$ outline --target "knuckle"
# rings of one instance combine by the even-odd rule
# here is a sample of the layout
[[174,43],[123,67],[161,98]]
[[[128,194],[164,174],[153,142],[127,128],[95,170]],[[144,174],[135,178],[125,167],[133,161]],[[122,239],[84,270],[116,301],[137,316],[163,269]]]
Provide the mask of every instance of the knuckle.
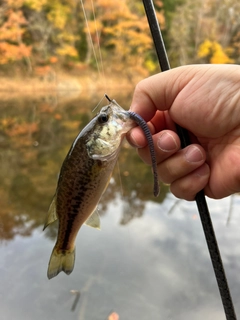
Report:
[[170,187],[171,192],[177,197],[180,198],[190,201],[194,199],[197,193],[201,190],[207,185],[208,181],[208,175],[202,176],[197,175],[194,173],[184,176],[184,177],[173,182]]
[[135,91],[142,91],[144,88],[144,79],[142,80],[140,80],[137,84],[135,88]]
[[166,161],[163,163],[158,165],[158,175],[161,181],[162,181],[165,183],[169,184],[176,180],[179,176],[179,173],[176,167],[172,166]]
[[185,185],[179,185],[177,181],[173,183],[172,183],[170,187],[170,191],[178,198],[180,199],[184,199],[188,201],[190,201],[194,200],[196,194],[189,186]]

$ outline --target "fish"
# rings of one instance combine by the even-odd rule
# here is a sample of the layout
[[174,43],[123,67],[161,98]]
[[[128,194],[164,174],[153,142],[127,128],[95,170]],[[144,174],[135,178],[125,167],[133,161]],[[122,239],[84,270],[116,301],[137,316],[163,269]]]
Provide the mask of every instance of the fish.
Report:
[[47,276],[50,279],[56,276],[62,271],[68,275],[73,271],[75,259],[75,240],[79,230],[84,223],[95,228],[100,229],[100,220],[97,210],[97,206],[101,197],[108,185],[114,168],[117,161],[122,141],[127,132],[136,125],[134,121],[126,111],[114,100],[110,100],[109,104],[101,109],[99,113],[88,123],[78,135],[74,141],[62,165],[57,184],[55,195],[50,206],[44,229],[50,224],[58,219],[59,223],[57,239],[50,258],[48,267]]
[[62,165],[59,176],[56,191],[49,209],[47,218],[43,230],[50,224],[57,220],[59,221],[57,239],[50,257],[47,274],[48,278],[51,279],[56,276],[62,271],[68,275],[73,271],[75,260],[75,240],[82,225],[84,224],[100,230],[100,219],[97,211],[97,207],[102,195],[108,186],[113,170],[117,161],[122,141],[128,131],[137,125],[141,127],[147,139],[151,155],[154,178],[154,195],[157,196],[159,192],[159,188],[157,176],[157,166],[155,152],[151,133],[145,121],[136,113],[124,110],[115,100],[111,100],[107,95],[105,95],[109,102],[109,105],[103,107],[100,111],[85,127],[78,135],[74,141]]

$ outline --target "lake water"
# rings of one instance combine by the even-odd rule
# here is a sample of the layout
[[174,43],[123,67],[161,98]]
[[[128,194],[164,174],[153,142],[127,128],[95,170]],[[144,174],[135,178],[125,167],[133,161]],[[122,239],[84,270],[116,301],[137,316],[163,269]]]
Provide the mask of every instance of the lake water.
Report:
[[[100,204],[101,232],[85,226],[80,229],[76,244],[76,258],[74,270],[70,276],[61,273],[55,278],[49,281],[46,274],[49,258],[56,239],[56,226],[50,226],[43,233],[42,229],[48,209],[55,190],[59,168],[73,140],[82,127],[91,119],[93,107],[98,103],[99,97],[92,96],[85,98],[79,95],[73,100],[53,94],[21,98],[17,95],[1,99],[0,107],[0,235],[1,239],[0,252],[0,310],[2,320],[38,320],[42,319],[73,320],[106,320],[111,313],[116,312],[122,320],[147,320],[151,319],[170,320],[223,320],[225,317],[196,206],[194,202],[179,201],[169,193],[167,187],[162,187],[161,195],[157,198],[152,197],[153,181],[151,170],[139,160],[134,149],[125,143],[122,148],[118,167]],[[237,314],[240,318],[240,197],[236,195],[219,201],[208,200],[209,207]],[[126,94],[120,97],[113,96],[123,107],[128,108],[131,97]]]

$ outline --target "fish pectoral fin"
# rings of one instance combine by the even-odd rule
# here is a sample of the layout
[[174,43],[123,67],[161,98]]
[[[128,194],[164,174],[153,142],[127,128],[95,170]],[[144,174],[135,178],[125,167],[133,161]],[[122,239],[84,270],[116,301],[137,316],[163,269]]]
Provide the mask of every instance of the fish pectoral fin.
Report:
[[88,225],[89,226],[100,230],[101,229],[100,226],[100,219],[97,208],[94,211],[88,218],[85,222],[84,224]]
[[48,272],[47,273],[48,279],[50,279],[56,276],[62,271],[63,271],[68,275],[71,273],[74,267],[75,257],[75,248],[72,250],[57,251],[56,248],[54,248],[51,255],[48,268]]
[[52,223],[58,219],[56,211],[56,193],[53,199],[49,208],[49,209],[46,221],[44,225],[43,231],[44,230],[45,230],[48,225]]

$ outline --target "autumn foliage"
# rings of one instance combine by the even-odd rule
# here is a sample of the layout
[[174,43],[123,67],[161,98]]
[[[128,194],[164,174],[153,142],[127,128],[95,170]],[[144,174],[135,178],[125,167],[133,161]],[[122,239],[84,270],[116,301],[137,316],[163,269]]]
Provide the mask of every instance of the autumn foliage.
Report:
[[[125,0],[118,1],[112,0],[76,0],[66,0],[62,1],[54,0],[3,0],[0,11],[0,67],[7,64],[9,68],[17,65],[25,69],[30,73],[34,73],[36,67],[50,65],[57,65],[63,67],[71,66],[79,63],[98,68],[101,60],[108,60],[108,67],[115,71],[123,69],[123,65],[127,68],[133,68],[140,72],[145,69],[152,54],[152,41],[143,7],[142,2],[133,0],[129,1]],[[160,8],[158,15],[161,24],[164,25],[164,15]],[[98,51],[101,46],[101,53]]]
[[240,63],[240,48],[239,44],[240,36],[240,22],[239,18],[240,8],[240,4],[239,0],[224,0],[220,1],[210,0],[184,0],[176,9],[172,16],[171,26],[168,35],[171,41],[170,52],[171,60],[175,66],[193,63],[212,63],[216,64],[227,63]]
[[13,8],[6,8],[6,10],[3,10],[3,14],[2,18],[3,22],[0,28],[0,64],[5,64],[26,58],[29,58],[31,54],[31,49],[32,49],[31,45],[26,45],[23,41],[23,35],[26,31],[26,27],[28,23],[24,16],[22,11],[17,9],[13,11]]
[[[46,69],[47,75],[54,79],[55,70],[59,68],[74,69],[86,67],[91,67],[101,73],[105,69],[116,74],[120,72],[129,76],[134,72],[143,76],[151,72],[156,72],[158,65],[143,5],[142,0],[62,0],[2,0],[0,8],[0,72],[21,69],[30,74],[36,75]],[[238,17],[240,10],[240,2],[236,0],[224,0],[220,2],[213,0],[155,0],[154,4],[159,22],[164,33],[164,37],[172,66],[194,63],[240,63],[240,44],[240,23]]]

